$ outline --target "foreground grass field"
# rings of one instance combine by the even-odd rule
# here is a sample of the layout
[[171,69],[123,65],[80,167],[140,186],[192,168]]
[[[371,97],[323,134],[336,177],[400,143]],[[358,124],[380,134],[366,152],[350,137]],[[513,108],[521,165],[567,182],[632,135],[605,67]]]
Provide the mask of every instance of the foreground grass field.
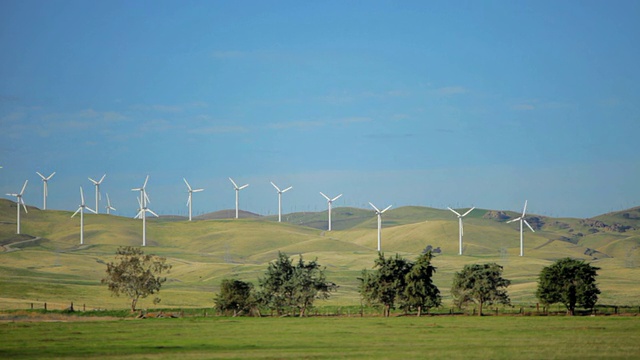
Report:
[[0,358],[12,359],[31,358],[146,358],[150,359],[191,358],[433,358],[458,359],[462,358],[519,359],[611,359],[638,358],[640,354],[640,317],[506,317],[430,316],[421,318],[411,317],[379,318],[375,317],[249,318],[203,318],[37,322],[0,322]]

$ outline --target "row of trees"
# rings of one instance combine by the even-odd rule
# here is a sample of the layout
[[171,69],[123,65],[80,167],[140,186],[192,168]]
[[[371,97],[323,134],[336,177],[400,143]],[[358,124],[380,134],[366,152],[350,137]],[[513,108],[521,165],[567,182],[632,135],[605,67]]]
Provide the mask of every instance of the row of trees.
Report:
[[[233,279],[223,279],[220,291],[215,297],[215,306],[219,311],[235,315],[255,313],[259,315],[259,308],[267,308],[281,316],[286,312],[305,316],[316,299],[327,299],[338,287],[335,283],[327,281],[324,270],[316,260],[305,262],[301,255],[296,262],[283,253],[278,253],[277,259],[269,264],[264,276],[258,279],[258,289],[251,283]],[[422,312],[441,305],[442,299],[440,292],[432,280],[437,269],[431,264],[433,257],[431,250],[419,255],[414,262],[397,255],[387,258],[380,252],[372,270],[363,270],[360,280],[359,292],[367,305],[382,306],[385,316],[389,316],[391,309],[400,308],[406,312],[415,311],[419,317]],[[540,272],[536,296],[543,305],[561,303],[565,305],[569,314],[573,315],[577,306],[592,309],[597,302],[600,291],[595,283],[598,268],[579,260],[564,257]],[[107,275],[102,281],[115,296],[126,295],[131,301],[131,308],[134,312],[139,299],[158,293],[166,278],[161,275],[171,269],[165,258],[154,255],[145,255],[141,249],[132,247],[122,247],[117,250],[116,261],[107,264]],[[451,291],[455,304],[460,307],[473,303],[477,304],[480,316],[485,305],[497,304],[510,305],[510,300],[506,289],[512,282],[502,277],[503,267],[495,263],[465,265],[461,272],[455,272]],[[156,297],[153,303],[157,303],[161,300]]]
[[[428,251],[418,257],[415,262],[408,261],[397,254],[393,257],[387,258],[381,252],[375,262],[373,270],[363,270],[360,280],[360,292],[363,299],[368,305],[381,305],[385,316],[389,316],[391,308],[400,308],[406,312],[416,310],[419,317],[422,310],[441,306],[441,294],[432,279],[437,269],[431,264],[432,252]],[[600,293],[595,281],[598,268],[579,260],[568,258],[564,258],[545,268],[540,272],[536,296],[543,305],[561,303],[565,305],[569,314],[573,315],[577,306],[593,310]],[[506,289],[512,282],[502,276],[503,267],[495,263],[465,265],[461,271],[454,274],[451,293],[455,303],[459,308],[474,302],[478,307],[478,315],[482,315],[482,310],[485,305],[499,304],[506,305],[511,303]]]

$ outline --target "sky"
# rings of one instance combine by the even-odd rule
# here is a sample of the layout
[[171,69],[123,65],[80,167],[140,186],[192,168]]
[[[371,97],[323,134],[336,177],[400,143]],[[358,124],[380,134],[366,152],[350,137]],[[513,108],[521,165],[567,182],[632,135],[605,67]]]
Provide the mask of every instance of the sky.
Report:
[[36,172],[55,175],[49,182],[48,209],[74,210],[79,206],[81,185],[88,195],[87,206],[95,207],[93,180],[107,174],[101,188],[103,213],[107,192],[118,215],[133,216],[137,211],[136,188],[149,176],[150,208],[160,214],[187,215],[187,189],[182,177],[204,192],[194,194],[194,215],[235,207],[235,191],[228,178],[250,186],[240,192],[240,209],[267,215],[277,214],[277,193],[269,182],[293,189],[283,194],[283,212],[326,210],[326,202],[319,191],[332,197],[344,194],[333,206],[378,207],[411,205],[520,211],[526,199],[529,213],[561,217],[588,217],[640,205],[640,160],[636,155],[640,125],[640,1],[315,1],[3,1],[0,5],[0,194],[19,192],[25,180],[30,180],[23,199],[30,205],[42,207],[43,184]]

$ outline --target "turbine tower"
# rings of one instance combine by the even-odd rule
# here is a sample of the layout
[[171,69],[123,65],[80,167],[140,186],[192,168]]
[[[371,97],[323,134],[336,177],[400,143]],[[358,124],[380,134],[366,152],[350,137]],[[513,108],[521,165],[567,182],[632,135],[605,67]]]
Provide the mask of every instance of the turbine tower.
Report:
[[81,203],[76,211],[71,217],[72,219],[79,211],[80,215],[80,245],[84,244],[83,236],[84,230],[84,210],[86,209],[96,214],[98,213],[85,205],[85,201],[82,187],[80,187]]
[[48,181],[54,176],[56,172],[53,172],[50,176],[46,177],[41,174],[42,173],[36,172],[42,179],[43,183],[43,210],[46,210],[46,206],[48,194]]
[[111,210],[116,211],[117,209],[111,206],[110,199],[108,193],[106,195],[107,200],[106,211],[109,215]]
[[189,209],[189,221],[192,221],[192,194],[195,192],[200,192],[204,190],[205,189],[192,189],[191,187],[185,178],[183,178],[184,181],[188,189],[188,198],[187,205]]
[[278,195],[278,222],[281,222],[281,214],[282,210],[281,203],[281,197],[283,193],[293,188],[291,186],[283,190],[281,190],[272,182],[270,182],[277,191]]
[[7,193],[6,195],[16,197],[17,215],[17,233],[15,234],[20,234],[20,205],[22,205],[24,209],[25,213],[28,213],[26,206],[23,199],[23,195],[27,185],[28,181],[29,180],[25,180],[25,182],[20,192],[20,193],[15,194],[11,194]]
[[511,223],[516,221],[520,221],[520,257],[524,256],[523,235],[523,223],[527,225],[527,227],[529,227],[532,232],[536,232],[535,231],[525,219],[524,219],[526,211],[527,205],[527,200],[525,200],[525,202],[522,214],[520,217],[507,221],[507,223]]
[[456,211],[449,207],[448,208],[448,209],[457,215],[459,222],[459,255],[462,255],[463,249],[463,222],[462,218],[469,214],[471,211],[475,209],[475,207],[473,207],[463,214],[462,215]]
[[95,196],[96,204],[96,209],[95,213],[98,214],[99,212],[99,200],[101,197],[99,190],[99,188],[102,182],[106,176],[106,174],[104,174],[99,181],[94,180],[91,178],[87,178],[95,185],[96,189],[95,192],[96,192]]
[[370,202],[369,203],[375,210],[377,216],[378,222],[378,251],[381,251],[381,238],[382,218],[382,214],[390,208],[393,206],[391,205],[390,205],[383,210],[381,211],[374,205]]
[[332,210],[332,203],[336,200],[342,196],[342,194],[339,195],[332,199],[325,195],[324,193],[320,192],[321,195],[327,200],[328,208],[328,231],[331,231],[332,229],[332,220],[331,216]]
[[133,218],[141,218],[143,223],[143,241],[142,246],[146,246],[146,213],[148,212],[152,214],[157,217],[159,217],[158,215],[147,207],[147,203],[150,202],[149,198],[146,192],[146,185],[148,181],[149,177],[148,174],[142,187],[132,189],[132,191],[140,191],[140,197],[138,198],[139,210],[138,214]]
[[235,218],[238,219],[239,215],[239,191],[249,186],[249,184],[246,184],[242,186],[238,187],[237,185],[232,178],[229,177],[229,179],[232,183],[235,189],[235,195],[236,193],[235,199],[236,209],[236,214]]

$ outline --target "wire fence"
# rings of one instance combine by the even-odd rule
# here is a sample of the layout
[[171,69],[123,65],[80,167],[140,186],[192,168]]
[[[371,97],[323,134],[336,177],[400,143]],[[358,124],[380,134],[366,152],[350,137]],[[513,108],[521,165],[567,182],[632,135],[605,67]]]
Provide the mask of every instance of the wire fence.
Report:
[[[12,311],[29,311],[43,313],[49,312],[62,313],[74,313],[80,315],[93,315],[130,316],[136,314],[141,317],[147,314],[155,315],[170,314],[174,317],[195,317],[232,316],[228,314],[222,313],[213,308],[172,308],[142,309],[133,314],[130,310],[121,309],[117,310],[111,310],[79,303],[70,302],[66,305],[59,302],[52,303],[44,302],[29,302],[26,309],[12,309]],[[569,313],[563,305],[557,304],[548,307],[541,304],[534,305],[494,306],[485,306],[482,311],[482,316],[564,316]],[[352,306],[329,306],[315,307],[307,311],[306,316],[345,317],[369,317],[382,316],[383,312],[382,307],[350,305]],[[625,316],[640,316],[640,306],[630,305],[612,305],[600,304],[592,309],[576,309],[574,314],[580,316],[610,316],[614,315]],[[478,307],[459,308],[442,306],[437,308],[423,309],[422,316],[478,316]],[[296,311],[286,311],[280,314],[266,309],[260,309],[259,316],[266,317],[297,316]],[[391,310],[391,316],[417,316],[416,311],[404,311],[400,309]]]

